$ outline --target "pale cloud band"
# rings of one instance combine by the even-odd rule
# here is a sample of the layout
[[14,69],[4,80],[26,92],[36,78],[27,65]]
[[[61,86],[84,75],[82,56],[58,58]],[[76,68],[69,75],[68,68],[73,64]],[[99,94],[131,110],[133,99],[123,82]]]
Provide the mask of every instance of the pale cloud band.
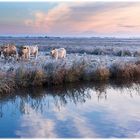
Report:
[[[13,26],[11,20],[11,24],[9,23],[8,22],[9,28],[8,26],[5,32],[3,28],[2,33],[4,34],[8,33],[13,34],[19,33],[17,34],[45,34],[53,36],[118,36],[122,35],[127,36],[136,36],[140,34],[140,2],[103,2],[105,1],[99,2],[87,2],[83,1],[83,2],[78,1],[76,2],[54,2],[57,4],[49,9],[50,10],[45,11],[37,8],[26,13],[27,15],[25,19],[24,19],[22,23],[18,22]],[[45,2],[46,5],[52,2]],[[5,27],[6,29],[6,24]]]
[[41,32],[46,31],[46,33],[58,35],[97,35],[107,35],[112,34],[116,35],[123,34],[139,34],[140,24],[140,3],[103,3],[105,2],[99,3],[94,2],[90,3],[81,2],[79,3],[61,3],[52,9],[47,13],[46,13],[39,11],[34,14],[34,19],[29,19],[25,21],[25,24],[30,27],[36,29],[37,32]]

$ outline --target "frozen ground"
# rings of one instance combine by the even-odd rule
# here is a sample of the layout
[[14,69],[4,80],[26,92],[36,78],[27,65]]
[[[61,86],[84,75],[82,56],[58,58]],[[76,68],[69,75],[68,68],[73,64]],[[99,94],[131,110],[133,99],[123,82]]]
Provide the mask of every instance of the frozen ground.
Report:
[[[59,66],[63,66],[65,63],[65,67],[68,68],[74,64],[75,63],[81,63],[83,60],[87,65],[87,70],[89,71],[97,68],[98,67],[109,67],[114,63],[137,62],[135,61],[140,60],[140,39],[138,38],[127,39],[117,38],[95,38],[97,37],[91,38],[75,38],[45,37],[0,37],[0,45],[2,45],[8,43],[15,43],[15,45],[20,47],[22,45],[32,45],[37,44],[39,47],[39,55],[36,61],[33,57],[30,61],[19,62],[13,61],[8,62],[0,58],[0,71],[2,72],[13,71],[20,67],[29,68],[37,68],[35,67],[41,68],[48,63],[54,63],[52,64]],[[49,53],[52,48],[59,48],[62,47],[66,48],[67,52],[67,56],[65,59],[59,60],[53,60],[49,55]]]
[[68,53],[77,53],[84,54],[84,53],[88,54],[103,55],[122,56],[140,56],[140,39],[138,38],[100,38],[96,37],[90,38],[69,38],[51,37],[0,37],[0,45],[2,45],[8,43],[14,43],[18,46],[25,45],[31,45],[36,44],[39,46],[39,50],[42,51],[49,51],[53,48],[58,48],[62,47],[66,48]]
[[[64,84],[67,82],[72,82],[85,80],[92,81],[96,81],[100,80],[102,81],[110,79],[122,79],[124,82],[124,79],[134,80],[140,77],[140,39],[125,39],[103,38],[78,38],[80,39],[74,38],[58,38],[38,37],[36,38],[32,37],[22,38],[0,37],[0,43],[1,45],[9,43],[15,43],[16,46],[19,47],[22,45],[32,45],[37,44],[39,48],[39,55],[37,59],[33,58],[29,60],[23,61],[19,61],[12,60],[6,61],[0,57],[0,93],[7,93],[13,91],[18,88],[23,87],[36,86],[47,85],[59,85]],[[50,50],[53,48],[59,48],[61,47],[66,48],[67,51],[67,55],[65,59],[61,59],[57,60],[50,58]]]
[[66,58],[64,59],[60,59],[56,60],[51,58],[51,56],[43,52],[40,52],[38,58],[36,59],[32,57],[30,60],[22,61],[16,62],[18,61],[11,60],[7,61],[2,58],[0,58],[0,62],[1,68],[0,66],[0,71],[3,72],[13,71],[20,67],[23,67],[28,69],[37,68],[41,68],[46,65],[50,63],[52,63],[57,66],[63,66],[65,63],[65,67],[67,68],[71,67],[74,63],[76,64],[80,63],[84,61],[86,63],[88,71],[96,69],[98,67],[109,67],[113,64],[116,63],[127,63],[125,62],[131,63],[135,62],[139,60],[140,60],[140,57],[131,57],[133,56],[126,57],[128,56],[121,57],[117,56],[103,55],[97,55],[79,54],[78,53],[72,54],[67,54]]

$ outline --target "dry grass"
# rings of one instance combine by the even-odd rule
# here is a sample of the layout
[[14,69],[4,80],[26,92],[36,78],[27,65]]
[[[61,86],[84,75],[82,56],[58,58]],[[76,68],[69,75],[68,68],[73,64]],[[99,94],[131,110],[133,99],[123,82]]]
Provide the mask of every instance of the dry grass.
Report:
[[93,73],[93,77],[92,77],[94,81],[105,81],[109,79],[110,77],[110,72],[108,68],[104,67],[100,67],[96,69]]
[[34,66],[30,67],[25,67],[21,66],[17,68],[13,71],[9,71],[5,73],[0,73],[0,93],[8,93],[18,88],[24,88],[28,87],[39,86],[62,85],[66,83],[69,83],[83,81],[98,81],[98,82],[102,81],[106,81],[111,79],[122,80],[132,80],[139,79],[140,77],[140,62],[138,61],[134,63],[118,63],[112,64],[109,68],[105,66],[104,67],[99,65],[98,67],[91,71],[87,73],[86,69],[89,68],[88,65],[85,60],[80,60],[80,62],[73,62],[71,63],[73,64],[68,67],[65,61],[55,62],[51,62],[47,63],[41,67]]
[[63,83],[65,74],[65,64],[61,65],[56,63],[49,62],[51,63],[46,64],[44,67],[44,68],[46,75],[46,84],[49,85],[55,84],[53,85],[55,85]]
[[138,64],[137,64],[129,63],[131,64],[127,63],[125,64],[113,64],[110,71],[111,71],[111,78],[116,79],[122,79],[126,80],[127,79],[132,80],[139,79],[140,77],[140,65]]
[[3,78],[0,77],[0,94],[10,93],[14,91],[17,87],[17,86],[13,78],[9,77],[8,79],[7,77]]
[[43,70],[41,69],[32,69],[18,68],[15,73],[15,80],[16,84],[20,87],[36,86],[42,86],[44,82],[45,78],[45,74]]
[[79,62],[81,63],[73,62],[72,67],[71,65],[68,69],[66,66],[66,63],[60,64],[61,65],[57,64],[55,65],[54,63],[50,63],[48,64],[44,67],[47,74],[47,78],[46,81],[48,85],[54,84],[55,85],[71,82],[74,82],[79,81],[83,79],[84,71],[85,66],[86,68],[86,64],[84,60],[83,61]]
[[80,62],[82,63],[73,63],[72,67],[70,69],[66,70],[65,82],[74,82],[83,80],[85,75],[85,68],[87,65],[85,61],[84,60]]

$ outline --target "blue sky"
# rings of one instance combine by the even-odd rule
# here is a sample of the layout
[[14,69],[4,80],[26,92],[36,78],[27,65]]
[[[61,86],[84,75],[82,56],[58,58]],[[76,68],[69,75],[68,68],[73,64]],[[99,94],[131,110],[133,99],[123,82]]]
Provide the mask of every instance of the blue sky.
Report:
[[57,5],[57,3],[52,3],[36,2],[32,3],[34,2],[25,3],[27,2],[20,3],[22,2],[17,3],[19,2],[11,2],[13,3],[7,2],[0,2],[0,23],[4,23],[9,24],[12,22],[16,23],[21,22],[28,18],[32,18],[32,15],[30,15],[34,12],[40,11],[45,12],[47,13],[49,9],[50,9]]

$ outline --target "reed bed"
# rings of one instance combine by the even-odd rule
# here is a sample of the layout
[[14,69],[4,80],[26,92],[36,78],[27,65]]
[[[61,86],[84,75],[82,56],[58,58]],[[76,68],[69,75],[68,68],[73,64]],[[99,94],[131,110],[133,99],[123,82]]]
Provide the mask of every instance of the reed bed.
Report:
[[[13,67],[13,65],[7,68],[5,72],[2,68],[0,71],[0,94],[9,93],[11,93],[16,90],[21,88],[36,87],[46,86],[46,87],[54,85],[62,85],[67,83],[71,83],[83,81],[104,82],[110,80],[136,80],[140,78],[140,61],[125,62],[119,63],[121,62],[113,62],[108,65],[109,64],[96,63],[93,61],[89,61],[89,59],[86,59],[82,57],[78,58],[80,59],[75,59],[69,60],[71,59],[52,60],[44,58],[39,59],[36,61],[37,60],[32,60],[28,62],[20,62]],[[3,67],[7,67],[6,62]]]

